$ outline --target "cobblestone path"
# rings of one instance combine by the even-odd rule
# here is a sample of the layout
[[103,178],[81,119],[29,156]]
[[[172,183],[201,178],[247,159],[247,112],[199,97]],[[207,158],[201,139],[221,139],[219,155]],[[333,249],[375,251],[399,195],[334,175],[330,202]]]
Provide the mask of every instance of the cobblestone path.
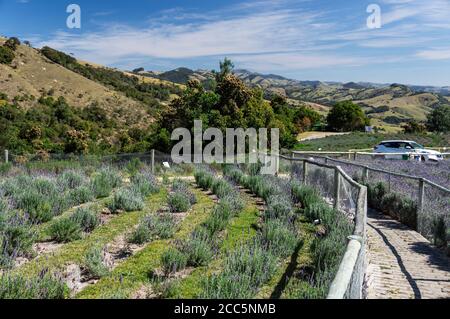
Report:
[[423,299],[450,298],[450,259],[437,249],[432,246],[423,236],[396,221],[377,212],[370,211],[368,218],[368,232],[367,236],[368,250],[367,291],[367,298],[372,299]]

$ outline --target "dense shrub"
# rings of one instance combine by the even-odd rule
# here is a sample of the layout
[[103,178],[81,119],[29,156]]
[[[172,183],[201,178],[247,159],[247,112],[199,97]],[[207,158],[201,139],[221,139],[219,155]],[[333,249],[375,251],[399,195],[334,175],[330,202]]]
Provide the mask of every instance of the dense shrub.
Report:
[[64,299],[68,294],[68,288],[60,279],[48,274],[47,272],[42,272],[39,276],[32,278],[28,278],[21,276],[6,274],[1,275],[0,280],[0,299],[12,299],[16,300],[21,299]]
[[258,242],[248,245],[244,245],[229,255],[225,262],[223,271],[219,274],[210,276],[203,281],[203,290],[200,295],[201,298],[214,299],[239,299],[252,298],[261,285],[271,278],[276,268],[276,260],[275,256],[265,249],[258,243]]
[[113,197],[108,206],[109,209],[114,212],[117,212],[121,210],[126,212],[137,211],[144,209],[144,202],[142,197],[140,193],[138,193],[131,188],[121,188],[115,192]]
[[189,196],[187,194],[183,193],[176,192],[169,195],[168,199],[168,203],[171,213],[187,212],[190,208],[191,207],[190,200]]
[[52,239],[53,240],[59,243],[66,243],[77,240],[81,239],[82,235],[82,229],[79,224],[71,219],[67,218],[61,218],[52,224],[49,229],[49,233]]
[[64,172],[58,176],[57,181],[58,185],[63,189],[75,189],[79,187],[80,187],[86,183],[86,179],[81,172],[73,171],[74,170],[70,170]]
[[0,166],[0,174],[2,175],[7,174],[10,170],[11,172],[12,167],[13,167],[11,162],[7,162],[9,163],[1,163]]
[[233,192],[234,189],[233,188],[229,183],[222,179],[218,179],[214,181],[212,185],[212,192],[218,196],[220,198],[224,197],[228,194],[232,192]]
[[133,158],[132,160],[128,162],[125,168],[126,168],[126,170],[132,177],[136,175],[143,166],[143,163],[137,158]]
[[0,46],[0,64],[11,64],[15,57],[14,51],[9,48],[4,46]]
[[177,228],[176,225],[176,221],[173,216],[169,215],[150,214],[143,219],[138,226],[130,235],[128,238],[129,242],[137,244],[143,244],[157,238],[163,239],[167,239],[173,236]]
[[262,243],[276,256],[284,258],[292,254],[295,248],[298,244],[299,240],[294,224],[290,222],[277,219],[271,219],[266,221],[262,229],[261,234]]
[[82,204],[87,203],[91,201],[95,198],[94,194],[90,188],[86,186],[80,186],[80,187],[70,190],[69,191],[67,195],[68,201],[70,201],[70,205],[72,206],[76,206]]
[[103,247],[97,246],[92,246],[86,253],[84,259],[84,263],[87,271],[92,278],[97,279],[101,278],[105,276],[109,273],[109,269],[105,264],[105,251]]
[[378,183],[374,185],[367,184],[368,193],[368,205],[373,208],[380,210],[381,210],[381,204],[384,197],[387,193],[387,188],[385,184],[381,182]]
[[292,201],[287,196],[283,195],[273,195],[268,198],[267,207],[266,211],[265,212],[265,217],[268,218],[289,218],[293,210],[292,203]]
[[16,198],[16,202],[17,208],[22,209],[29,217],[34,223],[42,223],[50,221],[54,215],[52,209],[51,203],[46,197],[34,190],[29,190],[31,191],[22,193]]
[[308,208],[308,204],[309,205],[316,202],[321,201],[320,195],[318,193],[314,188],[308,186],[297,184],[299,183],[296,182],[292,183],[292,193],[294,197],[295,202],[297,203],[301,203],[302,204],[304,208]]
[[397,193],[389,193],[382,197],[380,206],[380,210],[398,220],[404,224],[414,229],[417,229],[417,206],[414,201],[404,196]]
[[15,257],[30,254],[32,251],[32,246],[37,236],[36,233],[26,217],[22,216],[16,212],[0,212],[0,268],[7,268],[11,266]]
[[179,179],[175,179],[173,182],[172,189],[173,192],[177,192],[186,194],[188,197],[191,205],[192,205],[196,204],[197,200],[196,196],[195,195],[190,189],[189,184],[185,181]]
[[215,206],[213,210],[207,220],[202,224],[208,232],[212,238],[217,232],[224,230],[233,214],[232,211],[228,205],[222,205],[218,204],[220,205]]
[[433,110],[427,117],[427,126],[429,130],[434,132],[449,133],[450,131],[450,105],[441,105]]
[[160,188],[159,187],[156,179],[154,175],[153,176],[150,172],[142,171],[144,172],[137,173],[133,175],[131,179],[132,187],[136,190],[144,197],[158,192]]
[[210,173],[203,170],[197,170],[194,174],[195,179],[198,186],[205,190],[211,189],[214,181],[214,176]]
[[349,101],[344,101],[336,103],[328,114],[327,119],[328,127],[332,130],[341,132],[354,131],[360,131],[364,129],[364,127],[370,124],[370,120],[366,116],[360,106]]
[[84,232],[92,232],[96,227],[100,225],[100,218],[98,214],[89,208],[78,208],[70,218],[72,221],[79,225]]
[[448,242],[447,235],[447,229],[445,221],[442,215],[438,217],[435,217],[432,224],[433,242],[435,246],[440,247],[447,247],[447,240]]
[[161,258],[161,262],[163,270],[166,275],[166,276],[172,273],[175,273],[182,270],[186,267],[188,259],[187,255],[176,248],[171,248],[164,252]]
[[209,236],[205,232],[199,231],[194,231],[188,241],[182,244],[181,250],[187,257],[187,265],[192,267],[205,266],[212,260],[214,254],[212,247],[212,242]]
[[91,187],[96,197],[97,198],[101,198],[108,197],[113,189],[121,185],[122,184],[122,180],[119,173],[112,169],[106,168],[108,169],[103,169],[91,179]]

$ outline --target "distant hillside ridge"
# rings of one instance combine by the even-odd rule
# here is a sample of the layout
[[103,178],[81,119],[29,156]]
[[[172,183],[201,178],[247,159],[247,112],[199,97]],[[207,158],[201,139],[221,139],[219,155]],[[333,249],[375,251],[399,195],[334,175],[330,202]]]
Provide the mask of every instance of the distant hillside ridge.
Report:
[[[242,69],[237,69],[233,72],[248,85],[261,87],[265,92],[267,98],[274,94],[282,95],[288,98],[293,104],[300,103],[306,103],[321,113],[325,115],[334,104],[340,101],[350,100],[362,106],[364,110],[372,120],[373,125],[391,131],[400,131],[400,124],[413,120],[418,121],[425,121],[427,114],[433,109],[441,105],[450,105],[450,92],[449,87],[417,86],[394,83],[390,84],[380,84],[368,82],[352,82],[346,83],[314,81],[303,81],[291,79],[278,75],[270,74],[266,75]],[[154,78],[167,80],[182,84],[194,79],[204,83],[210,83],[214,78],[213,72],[201,70],[196,71],[186,68],[180,68],[166,72],[140,72],[140,74]]]

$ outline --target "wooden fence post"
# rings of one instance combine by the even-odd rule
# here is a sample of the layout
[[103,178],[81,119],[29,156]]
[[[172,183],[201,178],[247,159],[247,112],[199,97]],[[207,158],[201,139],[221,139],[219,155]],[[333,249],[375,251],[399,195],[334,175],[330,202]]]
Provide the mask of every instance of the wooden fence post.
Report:
[[369,169],[367,166],[363,168],[363,174],[362,178],[364,183],[368,182],[369,178]]
[[340,173],[340,172],[337,166],[335,169],[334,180],[334,207],[337,211],[339,209],[340,195],[341,180]]
[[392,192],[391,191],[391,175],[389,172],[388,177],[388,193]]
[[[417,219],[419,219],[419,216],[423,213],[425,192],[425,181],[422,177],[419,181],[419,193],[418,204],[418,208]],[[417,222],[417,229],[418,227],[419,226]]]
[[155,172],[155,151],[153,148],[151,151],[151,169],[153,175]]
[[4,153],[5,155],[5,163],[8,163],[9,161],[9,151],[7,150],[6,149]]
[[307,181],[308,167],[308,163],[305,161],[303,161],[303,185],[306,185]]

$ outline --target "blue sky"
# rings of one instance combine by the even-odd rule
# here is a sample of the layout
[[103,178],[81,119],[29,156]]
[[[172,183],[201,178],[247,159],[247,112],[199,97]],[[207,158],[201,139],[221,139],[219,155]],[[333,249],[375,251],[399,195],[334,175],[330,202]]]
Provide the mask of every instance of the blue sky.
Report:
[[[219,60],[226,56],[233,60],[237,68],[243,68],[263,73],[273,73],[301,80],[339,81],[343,82],[358,81],[449,86],[450,82],[450,0],[332,0],[258,0],[246,1],[228,0],[224,1],[208,0],[96,0],[0,0],[0,34],[8,36],[19,36],[22,40],[29,39],[36,48],[47,45],[74,55],[80,59],[125,69],[131,69],[142,66],[149,70],[167,70],[182,66],[206,69],[217,68]],[[81,7],[81,29],[69,29],[66,25],[66,7],[73,2]],[[366,21],[370,14],[366,10],[371,3],[380,5],[382,26],[378,29],[368,29]]]

